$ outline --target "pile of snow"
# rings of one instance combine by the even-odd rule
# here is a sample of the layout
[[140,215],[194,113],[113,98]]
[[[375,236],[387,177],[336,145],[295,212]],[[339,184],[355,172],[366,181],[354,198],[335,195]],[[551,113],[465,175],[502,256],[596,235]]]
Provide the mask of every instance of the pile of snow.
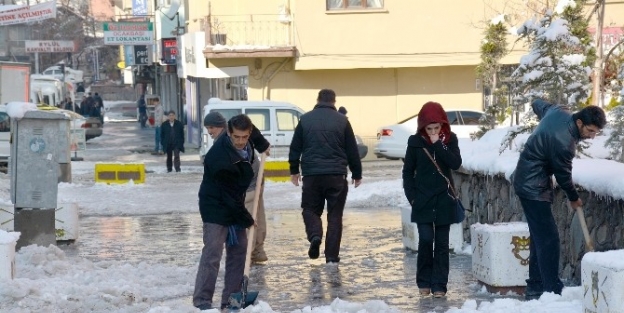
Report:
[[17,242],[21,234],[20,232],[8,232],[4,230],[0,229],[0,244],[7,244]]
[[34,111],[38,110],[36,104],[27,102],[9,102],[7,105],[7,113],[10,117],[14,119],[18,119],[18,120],[24,117],[25,113],[28,111]]

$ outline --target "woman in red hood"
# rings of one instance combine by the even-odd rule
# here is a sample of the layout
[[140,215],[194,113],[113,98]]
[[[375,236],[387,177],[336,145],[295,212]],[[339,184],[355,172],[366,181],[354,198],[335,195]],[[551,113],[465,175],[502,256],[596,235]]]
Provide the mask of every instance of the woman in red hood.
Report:
[[[456,170],[460,167],[462,162],[457,137],[451,130],[446,113],[441,105],[436,102],[427,102],[418,113],[418,128],[417,133],[409,137],[402,174],[404,192],[412,208],[411,221],[417,224],[419,240],[417,262],[417,285],[421,296],[445,297],[447,290],[449,267],[449,238],[450,226],[455,219],[456,200],[452,197],[447,178],[453,184],[451,170]],[[438,171],[434,160],[440,168],[444,176]]]

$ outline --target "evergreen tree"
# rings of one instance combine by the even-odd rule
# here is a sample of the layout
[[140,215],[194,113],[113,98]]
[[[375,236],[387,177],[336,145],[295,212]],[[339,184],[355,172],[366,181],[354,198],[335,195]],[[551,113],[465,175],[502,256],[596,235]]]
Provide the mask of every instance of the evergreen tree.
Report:
[[621,101],[620,104],[611,110],[611,121],[609,121],[609,125],[611,130],[610,136],[605,143],[605,147],[610,149],[610,157],[614,160],[620,162],[624,162],[624,154],[622,150],[623,145],[624,141],[624,106]]
[[506,101],[497,87],[500,78],[499,75],[501,68],[500,60],[508,53],[506,39],[508,30],[504,23],[504,16],[501,15],[490,22],[485,32],[485,37],[480,48],[481,54],[481,62],[477,67],[477,73],[481,80],[484,87],[490,89],[492,93],[491,98],[483,116],[480,120],[479,130],[470,136],[474,139],[480,138],[489,130],[494,128],[499,119],[504,118],[507,105]]
[[570,33],[570,25],[568,21],[558,17],[549,11],[545,16],[538,21],[534,19],[526,22],[518,30],[519,35],[528,42],[531,48],[529,54],[522,57],[519,66],[511,76],[520,81],[519,88],[525,100],[530,101],[535,98],[544,98],[554,103],[568,105],[573,109],[578,109],[581,102],[587,97],[590,84],[589,79],[590,67],[586,65],[585,47],[579,38]]

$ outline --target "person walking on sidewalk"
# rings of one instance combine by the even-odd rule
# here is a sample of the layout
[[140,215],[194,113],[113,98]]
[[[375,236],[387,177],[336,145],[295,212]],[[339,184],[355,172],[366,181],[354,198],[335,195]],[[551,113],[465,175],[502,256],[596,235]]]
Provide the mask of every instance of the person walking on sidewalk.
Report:
[[241,114],[235,116],[229,121],[227,134],[218,135],[213,145],[206,154],[204,160],[204,172],[198,195],[199,199],[199,208],[203,224],[203,248],[196,279],[193,297],[193,305],[201,310],[207,310],[212,309],[213,297],[224,246],[226,251],[224,288],[221,297],[220,308],[224,310],[228,305],[230,294],[240,291],[246,259],[247,239],[246,229],[254,225],[254,220],[244,205],[246,191],[254,175],[252,165],[256,160],[253,144],[249,142],[253,125],[251,121],[246,115]]
[[147,114],[147,106],[145,100],[145,96],[143,95],[142,94],[137,102],[139,116],[138,116],[140,124],[142,129],[146,128],[146,123],[148,119]]
[[172,110],[168,112],[168,120],[161,124],[161,142],[167,154],[166,163],[168,173],[171,172],[174,167],[176,172],[180,172],[180,152],[185,152],[184,145],[185,138],[184,129],[181,122],[177,120],[175,112]]
[[295,186],[299,186],[299,180],[303,181],[301,207],[307,238],[310,243],[308,255],[311,259],[319,258],[323,231],[321,217],[327,200],[327,229],[324,255],[327,263],[337,263],[341,260],[339,256],[343,227],[342,222],[344,207],[348,191],[347,170],[347,165],[352,173],[352,182],[356,188],[361,184],[362,174],[362,167],[354,134],[351,125],[345,115],[337,112],[335,106],[336,98],[335,91],[328,89],[321,89],[318,95],[317,103],[312,111],[302,115],[294,133],[289,152],[289,161],[291,177],[291,181]]
[[[266,238],[266,219],[263,196],[264,184],[264,179],[263,184],[260,190],[259,200],[256,215],[255,239],[251,256],[252,262],[256,263],[265,262],[268,260],[264,247],[264,242]],[[214,111],[207,114],[204,119],[204,125],[211,138],[215,140],[220,136],[225,133],[226,123],[226,119],[218,112]],[[255,194],[256,180],[260,165],[259,160],[255,160],[252,164],[254,176],[247,190],[245,198],[245,206],[251,214],[253,207],[253,201]],[[250,140],[258,152],[270,155],[270,144],[256,127],[253,126]]]
[[549,103],[541,99],[535,99],[530,105],[540,121],[537,127],[527,140],[511,179],[513,186],[522,206],[529,229],[531,238],[530,242],[529,273],[525,294],[526,300],[537,299],[546,291],[561,295],[563,284],[559,277],[560,242],[558,230],[550,206],[554,198],[552,176],[554,175],[558,185],[565,193],[572,208],[582,207],[583,203],[579,196],[572,179],[572,161],[575,155],[577,143],[582,139],[594,138],[606,124],[605,112],[597,106],[589,106],[573,114],[565,107]]
[[155,155],[160,155],[164,154],[164,149],[161,143],[161,127],[164,117],[164,112],[161,104],[158,98],[154,98],[154,113],[155,145],[154,150],[152,154]]
[[[416,134],[409,136],[402,173],[404,193],[412,208],[411,222],[416,223],[419,235],[416,282],[421,296],[428,296],[433,292],[434,297],[442,297],[446,296],[449,271],[449,235],[455,212],[456,202],[448,185],[453,183],[451,170],[458,170],[462,163],[457,136],[451,130],[447,115],[442,106],[436,102],[427,102],[421,109],[418,115],[418,125]],[[438,165],[442,173],[438,172]]]

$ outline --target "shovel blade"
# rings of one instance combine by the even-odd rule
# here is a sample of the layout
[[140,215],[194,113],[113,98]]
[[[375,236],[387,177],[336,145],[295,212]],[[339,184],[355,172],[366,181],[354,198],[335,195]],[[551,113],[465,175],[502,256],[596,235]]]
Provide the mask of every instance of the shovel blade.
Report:
[[259,292],[255,291],[248,291],[244,297],[243,292],[231,293],[229,300],[229,305],[231,310],[239,310],[246,307],[254,304],[258,296]]

